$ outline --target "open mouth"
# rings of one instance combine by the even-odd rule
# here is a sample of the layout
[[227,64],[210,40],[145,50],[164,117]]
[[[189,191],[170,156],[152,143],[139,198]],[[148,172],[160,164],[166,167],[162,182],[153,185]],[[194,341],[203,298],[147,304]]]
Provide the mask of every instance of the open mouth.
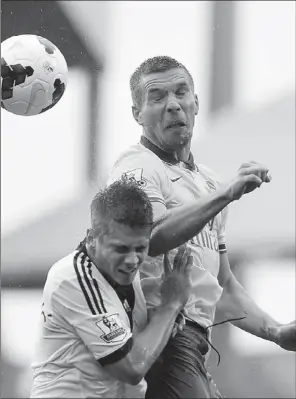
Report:
[[182,121],[176,121],[171,123],[166,127],[168,128],[183,127],[187,126],[186,125],[186,123]]

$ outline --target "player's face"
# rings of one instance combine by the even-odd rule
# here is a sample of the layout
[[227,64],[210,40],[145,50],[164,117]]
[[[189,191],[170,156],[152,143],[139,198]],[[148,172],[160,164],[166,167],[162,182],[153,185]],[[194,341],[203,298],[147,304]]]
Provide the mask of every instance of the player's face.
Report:
[[121,285],[126,285],[131,284],[134,279],[136,274],[148,251],[149,241],[151,232],[151,228],[132,228],[112,221],[112,225],[109,232],[99,241],[97,239],[96,254],[95,256],[97,264],[101,270],[109,275],[113,281]]
[[169,150],[177,150],[189,144],[192,137],[195,118],[198,112],[198,100],[193,90],[193,86],[187,73],[183,68],[175,68],[168,71],[153,73],[142,77],[141,83],[142,93],[142,106],[138,113],[134,108],[134,115],[137,120],[143,127],[148,136],[163,148]]

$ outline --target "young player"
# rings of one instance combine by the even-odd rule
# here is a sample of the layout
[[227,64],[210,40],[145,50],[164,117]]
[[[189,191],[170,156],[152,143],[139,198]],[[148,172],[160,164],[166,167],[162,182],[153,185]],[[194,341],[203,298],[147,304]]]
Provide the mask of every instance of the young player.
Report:
[[33,368],[33,384],[31,394],[31,398],[143,398],[146,390],[146,382],[143,378],[166,344],[172,332],[176,317],[187,301],[191,287],[190,273],[192,262],[190,251],[182,245],[174,259],[173,270],[166,256],[164,261],[165,271],[161,288],[161,304],[147,324],[147,315],[145,302],[140,283],[138,270],[148,249],[153,217],[152,206],[147,196],[137,184],[126,179],[121,179],[96,195],[91,204],[91,228],[88,230],[86,240],[79,245],[78,249],[55,264],[49,271],[44,289],[39,338],[36,349],[36,356]]

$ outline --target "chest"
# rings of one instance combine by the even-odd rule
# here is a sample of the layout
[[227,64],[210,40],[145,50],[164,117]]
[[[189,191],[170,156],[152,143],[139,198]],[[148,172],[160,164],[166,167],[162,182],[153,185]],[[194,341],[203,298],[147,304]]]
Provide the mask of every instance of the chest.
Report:
[[[218,184],[211,178],[197,170],[192,171],[188,169],[181,164],[175,165],[169,165],[165,164],[165,171],[168,184],[168,189],[165,195],[166,206],[169,209],[180,206],[193,201],[198,201],[199,199],[212,193],[217,189]],[[219,228],[221,221],[221,214],[218,214],[215,218],[208,223],[205,228],[210,235],[215,235],[215,231]]]
[[142,330],[146,326],[147,322],[147,316],[146,305],[142,290],[139,281],[135,282],[127,289],[115,289],[110,286],[108,288],[110,297],[113,303],[120,314],[121,318],[125,320],[126,325],[129,325],[132,332],[134,333]]

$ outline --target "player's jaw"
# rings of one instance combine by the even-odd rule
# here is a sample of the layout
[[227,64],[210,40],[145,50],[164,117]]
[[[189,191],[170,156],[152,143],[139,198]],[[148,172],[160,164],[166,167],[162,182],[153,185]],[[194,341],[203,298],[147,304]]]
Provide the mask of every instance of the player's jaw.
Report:
[[131,284],[135,277],[140,265],[143,262],[139,262],[138,264],[133,265],[127,264],[129,265],[124,264],[119,267],[116,272],[116,282],[121,285],[127,285]]
[[185,145],[191,140],[192,136],[192,130],[189,125],[185,120],[179,119],[174,119],[176,120],[166,121],[163,129],[162,130],[162,134],[164,138],[164,139],[167,143],[167,145],[171,145],[174,149],[182,145]]

